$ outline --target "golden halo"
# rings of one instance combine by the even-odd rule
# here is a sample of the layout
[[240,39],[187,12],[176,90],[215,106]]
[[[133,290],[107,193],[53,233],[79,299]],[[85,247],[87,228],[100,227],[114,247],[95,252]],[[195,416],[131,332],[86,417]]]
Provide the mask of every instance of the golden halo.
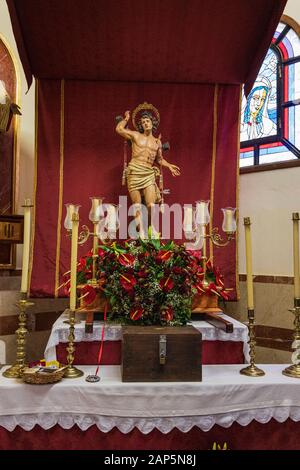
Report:
[[152,104],[145,102],[136,107],[133,112],[132,115],[132,122],[135,129],[139,131],[139,129],[136,121],[139,116],[139,114],[143,111],[149,110],[153,112],[156,118],[157,122],[157,128],[158,128],[160,121],[160,115],[157,109]]

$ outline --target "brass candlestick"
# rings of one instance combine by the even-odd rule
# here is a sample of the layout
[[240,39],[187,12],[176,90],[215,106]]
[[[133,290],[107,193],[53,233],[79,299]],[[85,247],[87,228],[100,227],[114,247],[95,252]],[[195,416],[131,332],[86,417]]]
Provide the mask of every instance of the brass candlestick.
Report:
[[265,375],[265,372],[257,367],[255,364],[255,347],[256,343],[255,338],[255,330],[254,313],[254,309],[248,309],[248,318],[249,340],[248,342],[250,350],[249,352],[250,358],[250,365],[245,368],[241,369],[240,372],[243,375],[255,377],[261,376]]
[[18,318],[18,328],[15,333],[17,340],[16,339],[17,345],[16,360],[15,364],[8,369],[4,373],[3,371],[3,376],[7,378],[22,378],[24,368],[26,367],[26,336],[28,332],[26,325],[27,317],[26,312],[27,308],[32,307],[33,303],[28,301],[25,293],[21,293],[21,298],[16,304],[20,311]]
[[70,309],[69,316],[69,321],[70,325],[69,329],[68,344],[67,349],[66,347],[68,353],[67,358],[68,366],[64,374],[64,378],[77,378],[83,375],[83,371],[82,371],[77,368],[73,366],[73,364],[75,353],[75,336],[74,332],[75,328],[75,311],[71,310]]
[[294,323],[295,330],[294,331],[294,340],[292,344],[292,350],[294,351],[292,354],[292,365],[283,370],[281,373],[289,377],[300,378],[300,298],[294,298],[294,308],[290,310],[295,316]]

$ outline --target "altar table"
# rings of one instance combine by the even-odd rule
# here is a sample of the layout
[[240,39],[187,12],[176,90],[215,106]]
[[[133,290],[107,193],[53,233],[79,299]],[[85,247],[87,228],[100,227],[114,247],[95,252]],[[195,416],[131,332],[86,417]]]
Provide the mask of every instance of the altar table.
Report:
[[203,366],[203,382],[194,383],[122,383],[120,366],[100,366],[101,381],[97,383],[86,383],[85,378],[95,367],[81,366],[86,376],[76,379],[65,379],[56,384],[42,385],[29,385],[17,380],[0,377],[0,449],[122,449],[207,450],[212,448],[214,442],[226,443],[230,449],[300,449],[300,381],[281,375],[285,365],[263,365],[266,375],[262,377],[247,377],[240,374],[241,365]]
[[[190,323],[202,332],[202,358],[203,364],[242,364],[249,361],[248,330],[247,326],[232,318],[224,314],[220,314],[226,319],[233,323],[233,332],[229,333],[217,328],[205,321],[194,321]],[[75,338],[76,346],[75,359],[74,363],[79,365],[92,364],[97,364],[97,361],[103,322],[95,321],[94,324],[93,333],[85,333],[85,322],[81,321],[80,323],[75,325]],[[68,341],[69,325],[63,322],[68,319],[68,310],[59,317],[53,325],[52,329],[44,354],[46,361],[57,360],[62,363],[66,363],[66,344]],[[105,344],[103,349],[102,364],[109,365],[117,365],[121,363],[121,349],[122,329],[120,325],[105,324]]]

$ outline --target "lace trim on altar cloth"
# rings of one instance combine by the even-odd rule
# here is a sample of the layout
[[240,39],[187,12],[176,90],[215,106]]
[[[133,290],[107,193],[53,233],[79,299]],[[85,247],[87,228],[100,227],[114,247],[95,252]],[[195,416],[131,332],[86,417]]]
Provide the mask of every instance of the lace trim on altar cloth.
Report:
[[254,420],[262,424],[268,423],[272,418],[281,423],[289,419],[295,422],[300,422],[300,407],[275,407],[260,409],[232,412],[213,415],[184,417],[145,418],[115,417],[80,414],[60,413],[28,414],[9,416],[0,416],[0,426],[11,432],[18,426],[27,431],[30,431],[37,425],[46,430],[51,428],[57,424],[64,429],[70,429],[76,424],[83,432],[95,424],[99,430],[106,433],[111,431],[115,427],[124,434],[131,432],[135,427],[143,434],[149,434],[153,429],[157,429],[164,434],[169,433],[172,429],[176,428],[182,432],[188,432],[195,426],[206,432],[210,430],[215,424],[228,429],[235,421],[242,426],[247,426],[250,422]]

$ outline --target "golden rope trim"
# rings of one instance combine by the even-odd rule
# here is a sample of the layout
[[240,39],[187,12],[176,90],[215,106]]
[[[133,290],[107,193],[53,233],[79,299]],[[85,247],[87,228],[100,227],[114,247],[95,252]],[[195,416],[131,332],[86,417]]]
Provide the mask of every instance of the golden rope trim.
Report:
[[[212,156],[212,173],[211,177],[210,206],[210,220],[209,229],[211,234],[213,227],[213,221],[214,201],[215,179],[215,175],[216,153],[217,135],[218,111],[218,95],[219,89],[218,84],[215,84],[214,93],[213,121],[213,133]],[[209,247],[209,258],[213,260],[213,243],[210,238]]]
[[65,81],[61,79],[61,97],[60,120],[60,157],[59,180],[59,199],[58,208],[57,231],[56,259],[55,280],[55,288],[54,293],[55,297],[58,297],[59,276],[60,260],[61,236],[61,229],[62,211],[63,189],[63,178],[64,156],[64,101]]
[[155,108],[152,104],[145,102],[136,107],[133,112],[132,115],[132,122],[135,129],[138,130],[138,127],[136,121],[136,117],[139,112],[143,110],[152,110],[155,115],[158,122],[157,128],[159,126],[160,120],[160,116],[159,112],[156,107]]
[[34,179],[33,200],[33,204],[31,226],[31,253],[29,263],[29,282],[28,284],[29,286],[28,293],[30,297],[30,291],[32,274],[33,264],[34,251],[35,235],[36,208],[37,183],[38,159],[38,117],[39,119],[38,110],[39,86],[39,82],[36,78],[35,85],[35,132],[34,155]]
[[236,247],[236,288],[237,300],[241,299],[240,298],[239,277],[239,254],[238,245],[239,233],[238,229],[239,223],[239,204],[240,182],[240,136],[241,114],[242,92],[242,85],[240,85],[239,102],[238,120],[237,139],[237,156],[236,179],[236,218],[237,226],[235,239]]

